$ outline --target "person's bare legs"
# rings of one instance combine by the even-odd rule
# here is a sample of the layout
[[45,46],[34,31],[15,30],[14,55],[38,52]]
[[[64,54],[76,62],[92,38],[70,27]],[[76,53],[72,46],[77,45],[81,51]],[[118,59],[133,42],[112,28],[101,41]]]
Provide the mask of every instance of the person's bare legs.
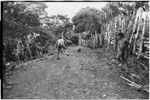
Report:
[[66,51],[68,51],[65,45],[63,45],[63,49],[65,49],[65,53],[68,57],[69,56],[68,52]]

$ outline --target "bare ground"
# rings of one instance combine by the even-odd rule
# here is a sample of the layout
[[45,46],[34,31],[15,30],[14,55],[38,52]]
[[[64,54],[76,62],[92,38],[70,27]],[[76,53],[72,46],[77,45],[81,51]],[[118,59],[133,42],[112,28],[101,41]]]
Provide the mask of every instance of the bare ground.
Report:
[[107,51],[103,49],[90,50],[92,49],[82,47],[80,54],[77,50],[78,46],[75,47],[69,47],[68,53],[69,51],[70,56],[68,56],[61,54],[59,60],[56,60],[56,55],[45,55],[42,58],[26,62],[19,65],[17,70],[14,71],[14,73],[8,80],[14,83],[14,87],[11,89],[4,89],[3,92],[3,97],[7,99],[9,98],[14,99],[73,99],[128,99],[144,99],[148,98],[148,95],[142,92],[138,92],[136,89],[129,86],[125,84],[121,78],[120,79],[121,69],[116,66],[118,63],[117,61],[113,59],[113,56],[110,51]]

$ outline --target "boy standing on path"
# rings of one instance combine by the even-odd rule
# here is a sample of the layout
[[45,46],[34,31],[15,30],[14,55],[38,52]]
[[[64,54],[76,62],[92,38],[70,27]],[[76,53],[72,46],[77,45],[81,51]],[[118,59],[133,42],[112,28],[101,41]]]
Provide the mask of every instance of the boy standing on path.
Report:
[[66,45],[67,45],[65,40],[62,36],[62,38],[57,40],[55,46],[55,47],[57,50],[57,59],[59,59],[59,54],[60,52],[63,53],[62,49],[65,49],[65,53],[68,57],[70,55],[67,53],[67,49]]

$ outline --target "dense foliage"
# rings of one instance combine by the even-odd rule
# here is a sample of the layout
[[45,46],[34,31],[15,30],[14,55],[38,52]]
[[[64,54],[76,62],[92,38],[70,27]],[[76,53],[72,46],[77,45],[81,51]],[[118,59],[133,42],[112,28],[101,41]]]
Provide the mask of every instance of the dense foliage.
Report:
[[33,27],[39,27],[41,24],[39,18],[39,16],[38,15],[33,13],[26,10],[27,8],[27,6],[23,3],[7,2],[3,2],[3,37],[4,39],[8,37],[11,38],[19,38],[23,36],[23,35],[30,34],[32,30],[30,29]]
[[79,33],[82,32],[87,31],[91,31],[92,32],[96,30],[99,31],[100,27],[99,18],[100,18],[98,13],[99,11],[97,9],[93,8],[86,7],[86,8],[81,9],[73,18],[72,20],[74,25],[75,25],[75,32]]

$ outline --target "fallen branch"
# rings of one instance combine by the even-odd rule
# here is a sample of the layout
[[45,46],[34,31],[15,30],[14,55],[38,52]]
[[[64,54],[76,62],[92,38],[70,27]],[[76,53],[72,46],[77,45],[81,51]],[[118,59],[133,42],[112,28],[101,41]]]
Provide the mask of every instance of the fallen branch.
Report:
[[137,84],[132,81],[131,81],[128,79],[122,76],[119,76],[124,79],[130,83],[136,86],[137,87],[141,87],[139,88],[143,87]]
[[149,85],[146,85],[142,87],[142,89],[148,92],[149,92]]
[[134,84],[130,83],[132,84],[127,84],[134,87],[135,87],[139,89],[144,90],[148,92],[149,92],[149,89],[148,88],[144,88],[144,86],[139,87]]
[[8,68],[8,65],[6,71],[7,72],[11,70],[15,70],[15,66],[17,65],[13,64],[11,66],[10,64]]
[[141,55],[146,59],[149,59],[149,57],[144,54]]
[[139,68],[140,69],[144,72],[145,72],[144,69],[143,71],[139,65],[137,65]]
[[144,86],[139,85],[132,81],[131,81],[128,79],[122,76],[119,76],[122,78],[129,82],[130,83],[126,83],[129,85],[135,87],[139,89],[145,90],[145,91],[149,92],[149,90],[144,88],[142,87]]
[[[146,59],[148,59],[150,58],[142,53],[142,55],[140,55]],[[137,54],[139,53],[135,52],[136,55],[139,55]]]
[[147,67],[143,64],[140,62],[135,60],[135,62],[136,62],[143,66],[146,70],[147,71],[148,71]]
[[133,77],[139,78],[141,77],[135,74],[133,74],[131,73],[132,78]]
[[138,86],[132,83],[128,83],[128,85],[133,86],[139,89],[143,87],[142,86]]

